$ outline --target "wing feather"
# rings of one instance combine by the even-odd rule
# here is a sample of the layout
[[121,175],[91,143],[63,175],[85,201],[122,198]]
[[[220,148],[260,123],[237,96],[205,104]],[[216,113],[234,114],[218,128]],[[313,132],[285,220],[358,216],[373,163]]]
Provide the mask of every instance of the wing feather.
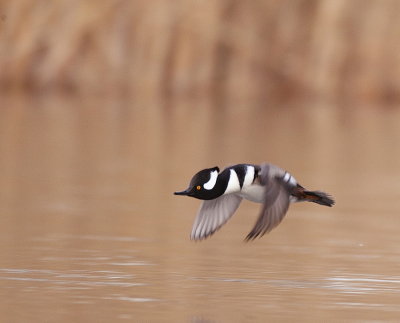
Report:
[[241,197],[235,194],[226,194],[228,195],[223,195],[215,199],[203,201],[199,210],[192,228],[191,237],[192,240],[200,240],[204,239],[208,237],[218,230],[223,224],[225,224],[234,213],[239,206],[242,199]]
[[261,166],[262,168],[260,174],[260,181],[265,187],[265,193],[264,202],[257,220],[253,228],[244,240],[253,240],[258,237],[261,237],[274,228],[282,221],[288,209],[290,200],[290,194],[286,184],[280,177],[276,177],[277,173],[277,169],[273,169],[271,165],[266,164]]

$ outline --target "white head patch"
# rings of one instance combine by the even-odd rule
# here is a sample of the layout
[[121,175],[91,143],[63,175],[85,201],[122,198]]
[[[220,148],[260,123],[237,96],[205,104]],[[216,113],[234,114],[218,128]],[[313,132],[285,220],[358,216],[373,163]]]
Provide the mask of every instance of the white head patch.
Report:
[[210,173],[210,178],[208,182],[206,182],[203,186],[205,189],[209,190],[213,189],[216,183],[218,175],[218,171],[215,170]]

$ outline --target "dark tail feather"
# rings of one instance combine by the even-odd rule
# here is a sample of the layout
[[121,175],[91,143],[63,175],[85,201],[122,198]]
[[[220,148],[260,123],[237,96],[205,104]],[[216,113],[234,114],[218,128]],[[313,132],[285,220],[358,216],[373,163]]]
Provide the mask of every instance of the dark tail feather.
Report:
[[336,203],[335,202],[331,196],[326,193],[319,191],[304,191],[304,200],[308,201],[327,206],[331,207],[332,206]]

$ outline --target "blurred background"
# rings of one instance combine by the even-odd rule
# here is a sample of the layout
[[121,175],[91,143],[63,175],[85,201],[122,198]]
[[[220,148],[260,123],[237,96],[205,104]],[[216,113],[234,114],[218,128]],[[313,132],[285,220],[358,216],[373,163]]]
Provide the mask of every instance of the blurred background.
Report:
[[[377,1],[312,0],[122,1],[66,1],[0,0],[0,251],[1,322],[206,322],[397,321],[400,317],[400,258],[399,245],[400,149],[400,2],[396,0]],[[275,163],[291,172],[304,187],[328,191],[338,202],[332,209],[304,203],[292,205],[284,222],[270,234],[252,243],[242,242],[257,218],[259,205],[244,201],[234,217],[210,239],[196,244],[188,238],[200,201],[171,195],[175,191],[185,189],[192,175],[200,169],[242,163],[260,163],[266,161]]]
[[254,101],[264,104],[310,100],[330,101],[353,104],[396,104],[400,100],[398,91],[400,63],[399,56],[400,4],[397,0],[379,1],[307,1],[303,0],[287,1],[256,0],[248,2],[228,0],[210,1],[95,1],[58,1],[52,4],[45,1],[18,0],[13,2],[1,1],[0,38],[1,51],[0,84],[3,91],[22,91],[39,92],[62,91],[70,94],[137,95],[160,96],[167,100],[204,97],[231,103],[240,99],[249,104]]

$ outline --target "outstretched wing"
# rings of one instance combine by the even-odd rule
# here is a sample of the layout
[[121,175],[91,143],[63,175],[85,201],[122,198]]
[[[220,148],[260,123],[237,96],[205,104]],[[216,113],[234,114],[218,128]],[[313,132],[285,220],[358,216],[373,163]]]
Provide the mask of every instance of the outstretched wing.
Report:
[[192,228],[191,237],[192,240],[201,240],[206,238],[211,235],[215,232],[224,224],[225,224],[234,213],[240,204],[242,199],[240,196],[233,194],[226,194],[228,195],[223,195],[215,199],[203,201]]
[[286,183],[281,179],[281,169],[273,165],[265,164],[261,166],[260,177],[260,183],[265,186],[265,193],[263,205],[259,216],[254,227],[245,239],[246,241],[256,239],[254,238],[260,237],[274,228],[282,221],[288,209],[290,200],[290,193]]

